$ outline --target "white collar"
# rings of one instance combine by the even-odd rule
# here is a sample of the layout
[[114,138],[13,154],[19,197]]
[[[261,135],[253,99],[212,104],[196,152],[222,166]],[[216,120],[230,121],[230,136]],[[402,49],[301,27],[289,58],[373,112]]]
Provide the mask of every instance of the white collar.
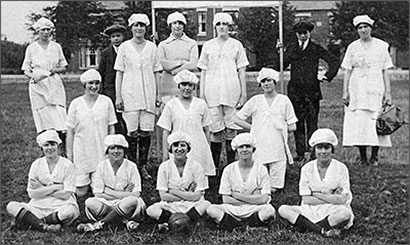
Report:
[[[303,49],[302,50],[306,49],[306,48],[308,44],[310,39],[307,39],[303,44]],[[299,46],[303,43],[302,42],[298,40]]]

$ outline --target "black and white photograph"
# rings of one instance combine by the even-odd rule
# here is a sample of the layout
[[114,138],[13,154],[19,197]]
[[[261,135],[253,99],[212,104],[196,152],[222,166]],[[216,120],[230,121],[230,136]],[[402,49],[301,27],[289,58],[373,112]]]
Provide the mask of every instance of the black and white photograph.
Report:
[[1,196],[1,244],[343,244],[409,244],[409,186],[410,182],[409,155],[409,18],[409,1],[82,1],[1,1],[1,78],[0,82]]

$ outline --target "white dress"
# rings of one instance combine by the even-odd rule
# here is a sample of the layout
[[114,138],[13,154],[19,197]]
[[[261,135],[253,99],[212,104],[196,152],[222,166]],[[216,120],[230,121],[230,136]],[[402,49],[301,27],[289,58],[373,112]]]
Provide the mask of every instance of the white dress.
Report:
[[[35,84],[30,82],[29,85],[29,94],[33,116],[37,132],[52,128],[59,131],[66,130],[65,122],[67,114],[66,109],[66,96],[64,86],[61,79],[57,73],[52,76],[44,79]],[[28,46],[25,53],[25,57],[21,69],[33,71],[37,69],[48,71],[55,67],[64,67],[68,65],[60,45],[54,41],[50,41],[49,45],[44,50],[36,41]]]
[[367,145],[374,146],[391,146],[390,136],[378,136],[376,130],[376,120],[378,112],[382,105],[382,101],[385,88],[382,71],[394,66],[389,55],[387,43],[377,38],[373,38],[371,46],[367,50],[361,45],[360,40],[356,40],[349,45],[342,63],[341,67],[348,70],[352,70],[348,90],[349,90],[350,102],[349,106],[345,108],[345,114],[343,126],[343,146],[349,146]]
[[157,123],[157,125],[171,132],[178,131],[182,131],[190,135],[192,142],[191,150],[188,154],[189,158],[201,164],[204,170],[206,175],[210,176],[215,175],[215,165],[214,165],[209,145],[202,127],[210,126],[211,120],[209,116],[209,111],[205,102],[198,98],[194,97],[188,109],[183,106],[179,98],[175,98],[169,101],[166,105]]
[[[119,191],[124,191],[129,184],[134,184],[134,188],[132,192],[142,192],[141,180],[140,175],[135,163],[132,162],[127,159],[125,159],[115,174],[110,161],[107,159],[98,164],[95,172],[92,176],[92,181],[91,185],[92,189],[94,195],[98,193],[103,193],[104,187],[106,186],[114,190]],[[145,202],[140,196],[138,199],[138,204],[134,212],[131,216],[133,218],[141,217],[146,208]],[[120,204],[122,199],[118,199],[108,200],[103,198],[95,197],[93,198],[111,207]],[[96,219],[87,207],[85,210],[87,217],[93,220],[97,220]]]
[[[310,195],[313,191],[334,190],[338,188],[343,188],[342,194],[347,194],[348,196],[346,203],[342,205],[346,207],[351,213],[351,217],[348,224],[344,227],[347,229],[353,225],[354,215],[350,205],[352,201],[352,194],[350,188],[349,172],[347,167],[339,161],[332,159],[332,160],[326,172],[325,177],[321,180],[317,166],[317,160],[310,161],[302,167],[301,172],[299,186],[299,196]],[[310,205],[302,203],[299,208],[304,216],[313,222],[316,223],[325,218],[337,208],[341,205],[328,204]]]
[[287,143],[288,139],[288,125],[298,122],[293,107],[288,97],[278,93],[270,106],[268,104],[264,94],[254,96],[247,101],[243,107],[237,114],[238,118],[242,120],[245,120],[251,117],[252,121],[250,133],[256,138],[257,142],[256,152],[253,154],[255,163],[263,164],[286,160],[288,160],[292,164],[293,160]]
[[[188,190],[191,183],[196,183],[197,186],[195,191],[202,191],[204,195],[206,189],[208,189],[208,181],[200,164],[199,163],[188,158],[188,159],[183,171],[182,177],[180,176],[176,165],[172,159],[170,159],[162,163],[161,164],[158,170],[156,189],[159,191],[167,191],[170,189]],[[185,213],[193,207],[199,202],[204,201],[204,196],[202,196],[199,201],[194,202],[192,201],[181,201],[171,202],[161,201],[152,205],[161,206],[166,209],[171,211],[173,213],[177,212],[181,212]]]
[[225,210],[225,212],[236,217],[241,218],[245,218],[250,217],[253,213],[257,212],[266,207],[265,205],[270,205],[269,203],[271,200],[270,193],[270,187],[269,176],[266,168],[261,164],[254,164],[246,180],[243,180],[239,167],[238,161],[235,161],[224,168],[221,178],[221,181],[219,191],[219,195],[230,195],[234,192],[237,192],[245,194],[262,194],[270,196],[265,204],[261,205],[247,204],[243,205],[221,204],[221,205]]
[[215,38],[204,43],[198,63],[198,67],[202,70],[205,70],[205,84],[204,91],[205,99],[209,107],[215,107],[221,105],[225,105],[231,107],[235,107],[241,96],[241,86],[238,74],[238,69],[246,67],[249,63],[247,59],[245,51],[240,41],[229,37],[221,50],[219,47]]
[[73,158],[77,174],[87,174],[95,171],[97,164],[106,159],[105,152],[104,140],[108,133],[108,126],[117,123],[114,107],[110,98],[104,95],[99,95],[92,108],[89,108],[84,100],[83,96],[78,97],[73,100],[69,106],[68,115],[66,123],[67,127],[74,129]]
[[156,85],[154,73],[162,70],[157,52],[157,48],[155,44],[149,41],[147,41],[141,53],[137,52],[133,45],[131,39],[121,44],[119,47],[114,67],[115,70],[123,72],[123,79],[121,91],[124,104],[124,113],[141,110],[145,110],[151,113],[155,113]]
[[[33,162],[30,168],[28,179],[36,179],[44,185],[55,183],[63,183],[63,191],[71,192],[69,198],[64,200],[50,195],[39,199],[31,199],[27,205],[30,209],[37,217],[42,218],[52,213],[62,209],[68,205],[74,207],[77,213],[73,216],[78,217],[79,213],[78,206],[75,195],[76,183],[74,166],[72,162],[63,157],[60,157],[52,173],[50,172],[46,158],[42,157]],[[30,185],[28,180],[27,191],[31,190]]]

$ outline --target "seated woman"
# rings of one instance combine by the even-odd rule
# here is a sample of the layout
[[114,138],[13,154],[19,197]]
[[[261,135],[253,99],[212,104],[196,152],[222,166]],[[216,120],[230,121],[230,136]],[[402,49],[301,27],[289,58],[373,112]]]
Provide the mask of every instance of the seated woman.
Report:
[[338,142],[336,135],[331,129],[323,128],[315,131],[312,135],[309,141],[310,146],[314,148],[317,159],[309,162],[301,168],[301,172],[299,186],[299,194],[302,199],[302,204],[299,206],[282,205],[278,211],[281,216],[292,224],[304,230],[308,230],[316,232],[326,237],[340,237],[341,233],[340,228],[349,229],[353,224],[354,215],[350,206],[352,199],[352,194],[350,190],[350,185],[348,168],[342,163],[332,158],[332,154]]
[[[191,140],[188,135],[180,131],[176,131],[169,135],[168,139],[169,151],[173,156],[168,160],[162,163],[158,169],[157,184],[156,188],[159,192],[161,201],[154,204],[147,208],[147,215],[158,221],[158,228],[160,232],[169,231],[168,221],[172,214],[177,213],[185,213],[189,218],[191,222],[197,222],[205,212],[210,203],[204,199],[205,190],[208,189],[208,181],[201,164],[186,156],[191,149]],[[181,229],[184,227],[175,227]]]
[[104,224],[111,223],[119,221],[125,224],[128,231],[136,230],[139,225],[135,220],[141,219],[146,207],[145,203],[141,197],[141,179],[136,164],[124,158],[126,149],[128,149],[128,143],[123,135],[119,134],[106,136],[104,141],[106,148],[106,154],[108,158],[97,165],[96,171],[92,176],[91,186],[95,197],[88,198],[85,202],[85,210],[87,217],[96,223],[90,223],[80,224],[76,227],[78,232],[83,232],[94,231],[102,229]]
[[57,232],[61,230],[61,224],[67,225],[76,220],[80,213],[75,196],[75,173],[73,163],[67,159],[59,155],[58,145],[62,143],[56,130],[47,130],[37,135],[37,142],[43,151],[44,156],[34,161],[31,166],[29,173],[29,179],[27,189],[28,194],[31,199],[29,203],[15,202],[10,202],[7,206],[7,212],[15,218],[17,226],[21,227],[28,226],[36,230]]
[[266,168],[261,164],[255,164],[252,157],[256,149],[256,139],[249,133],[241,133],[232,140],[231,146],[238,155],[238,161],[232,163],[225,167],[222,174],[219,192],[222,196],[223,204],[213,204],[208,207],[207,214],[219,224],[225,230],[231,231],[236,227],[243,225],[256,226],[264,226],[275,218],[275,210],[273,206],[268,203],[271,201],[270,192],[270,179]]

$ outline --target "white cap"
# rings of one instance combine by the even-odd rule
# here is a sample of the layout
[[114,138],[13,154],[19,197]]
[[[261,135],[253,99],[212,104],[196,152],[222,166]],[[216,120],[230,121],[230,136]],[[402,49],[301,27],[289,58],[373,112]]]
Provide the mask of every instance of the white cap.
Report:
[[182,13],[178,12],[174,12],[170,14],[169,14],[167,18],[167,24],[169,25],[174,22],[176,21],[180,21],[184,23],[185,26],[187,23],[186,19]]
[[236,150],[239,146],[244,145],[250,145],[254,148],[256,148],[256,143],[257,143],[255,138],[252,134],[248,133],[240,133],[242,134],[238,134],[231,142],[231,146],[233,150]]
[[371,26],[373,26],[374,20],[372,19],[367,15],[359,15],[353,18],[353,24],[355,27],[361,23],[366,23],[370,25]]
[[197,76],[192,72],[189,71],[185,69],[177,73],[177,74],[174,78],[174,82],[178,84],[182,83],[183,82],[187,82],[197,84],[199,80]]
[[150,24],[150,21],[147,15],[145,14],[139,13],[137,14],[132,14],[128,20],[128,25],[129,27],[138,22],[145,24],[147,26],[151,25]]
[[172,144],[173,144],[177,142],[181,142],[182,141],[186,142],[190,147],[191,145],[191,139],[189,135],[181,131],[176,131],[169,135],[167,139],[168,143],[168,148],[170,151]]
[[56,142],[57,144],[61,144],[62,142],[57,132],[58,131],[52,130],[46,130],[37,136],[36,140],[39,146],[42,147],[45,143],[50,141],[52,142]]
[[279,74],[276,70],[269,68],[262,68],[259,72],[258,74],[257,81],[259,83],[264,79],[269,78],[275,80],[277,82],[279,79]]
[[117,146],[121,146],[125,148],[128,148],[128,143],[125,138],[122,134],[115,134],[111,135],[107,135],[104,140],[105,148],[107,151],[108,147],[115,145]]
[[318,129],[314,132],[309,140],[309,144],[312,148],[313,147],[318,144],[324,143],[328,143],[334,146],[335,146],[338,144],[338,140],[336,135],[333,130],[332,130],[328,128],[322,128]]
[[41,17],[32,27],[37,31],[38,31],[44,28],[50,28],[54,29],[54,25],[53,22],[48,19],[44,17]]
[[95,69],[89,69],[80,76],[80,82],[84,84],[90,81],[100,81],[101,83],[101,76],[99,72]]
[[216,13],[213,20],[213,26],[215,27],[218,22],[226,22],[230,24],[234,23],[233,22],[232,16],[230,14],[222,12],[218,12],[220,13]]

